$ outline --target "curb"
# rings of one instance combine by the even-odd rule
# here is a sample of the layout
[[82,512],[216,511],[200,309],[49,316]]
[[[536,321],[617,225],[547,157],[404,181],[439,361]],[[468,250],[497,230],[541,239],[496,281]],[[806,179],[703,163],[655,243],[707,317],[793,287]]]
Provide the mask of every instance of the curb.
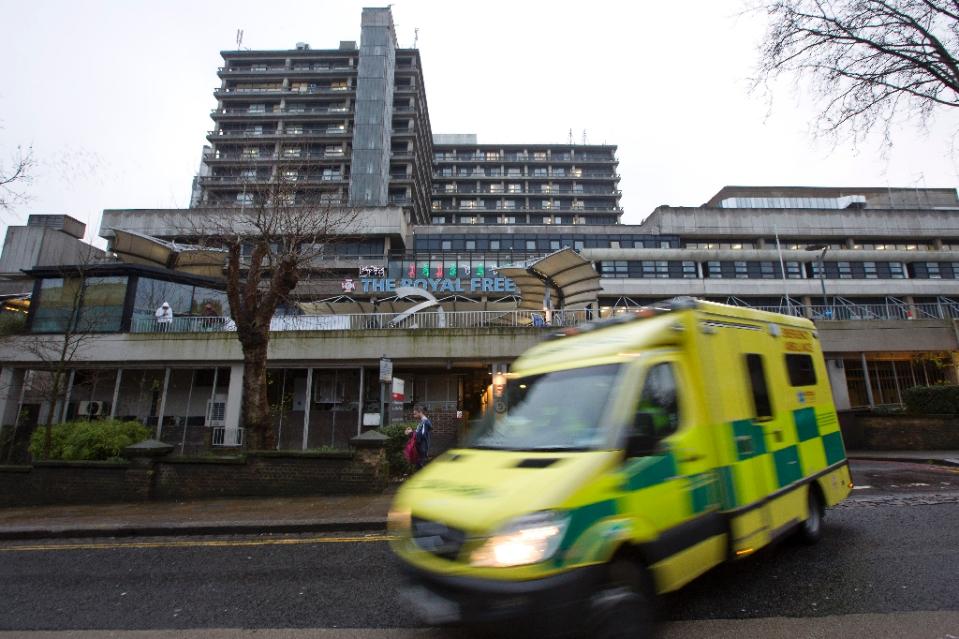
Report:
[[0,529],[0,541],[78,538],[113,537],[206,536],[268,534],[292,534],[338,532],[366,532],[386,530],[386,519],[378,520],[343,522],[266,523],[253,523],[185,525],[156,525],[76,528],[44,528]]
[[953,458],[924,458],[908,457],[888,456],[870,455],[866,454],[862,455],[857,454],[855,455],[848,455],[848,459],[852,460],[875,461],[882,461],[906,463],[926,464],[953,467],[959,467],[959,459]]

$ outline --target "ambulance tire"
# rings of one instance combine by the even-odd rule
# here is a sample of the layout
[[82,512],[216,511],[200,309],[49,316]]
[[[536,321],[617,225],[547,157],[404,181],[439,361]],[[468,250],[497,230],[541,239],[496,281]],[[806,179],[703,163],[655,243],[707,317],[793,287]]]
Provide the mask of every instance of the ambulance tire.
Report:
[[811,545],[817,543],[820,539],[822,535],[822,531],[824,515],[824,506],[819,491],[812,485],[808,491],[808,507],[809,515],[805,521],[803,521],[799,529],[798,537],[803,543]]
[[637,562],[623,558],[614,561],[610,566],[609,579],[606,585],[591,598],[584,636],[594,639],[641,639],[653,636],[654,622],[654,594],[651,580],[647,571]]

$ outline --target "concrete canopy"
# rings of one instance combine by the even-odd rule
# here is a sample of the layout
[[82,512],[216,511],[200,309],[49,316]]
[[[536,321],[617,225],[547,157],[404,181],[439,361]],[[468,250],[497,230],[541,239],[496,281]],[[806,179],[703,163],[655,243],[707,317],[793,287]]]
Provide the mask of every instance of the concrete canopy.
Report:
[[162,267],[207,277],[222,277],[225,259],[225,250],[181,244],[160,239],[136,232],[114,229],[112,249],[122,261],[128,263]]
[[571,248],[565,248],[524,264],[506,266],[495,269],[498,274],[513,279],[519,289],[521,299],[519,309],[538,310],[546,308],[567,309],[584,309],[590,304],[596,304],[598,299],[597,294],[602,288],[599,275],[590,261]]

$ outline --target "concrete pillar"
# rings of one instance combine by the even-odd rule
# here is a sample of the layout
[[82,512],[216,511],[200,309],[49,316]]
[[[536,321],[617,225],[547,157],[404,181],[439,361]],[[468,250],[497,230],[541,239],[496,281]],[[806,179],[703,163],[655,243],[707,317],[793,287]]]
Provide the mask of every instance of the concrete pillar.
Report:
[[229,383],[224,416],[224,446],[240,446],[240,423],[242,403],[242,397],[243,363],[231,365]]
[[122,380],[123,369],[119,368],[117,371],[115,380],[114,391],[111,404],[110,415],[111,418],[116,418],[117,414],[119,397]]
[[313,373],[313,368],[308,368],[307,373],[306,384],[304,392],[304,413],[302,437],[302,450],[307,450],[308,446],[310,414],[312,401]]
[[0,427],[15,424],[18,416],[25,374],[27,370],[5,367],[0,370]]
[[69,405],[71,398],[75,377],[75,369],[71,369],[68,377],[65,394],[59,416],[58,423],[62,423],[66,421]]
[[847,410],[851,408],[851,403],[849,398],[848,385],[842,358],[826,359],[826,367],[835,406],[836,410]]
[[157,421],[156,439],[162,442],[162,428],[169,386],[171,370],[168,366],[165,370],[164,379],[161,395]]
[[871,385],[871,381],[868,368],[868,364],[864,351],[861,355],[861,363],[863,370],[865,384],[868,402],[870,407],[874,407],[875,405]]
[[358,396],[357,436],[362,435],[362,430],[364,407],[364,402],[365,368],[360,366],[359,371],[359,387]]

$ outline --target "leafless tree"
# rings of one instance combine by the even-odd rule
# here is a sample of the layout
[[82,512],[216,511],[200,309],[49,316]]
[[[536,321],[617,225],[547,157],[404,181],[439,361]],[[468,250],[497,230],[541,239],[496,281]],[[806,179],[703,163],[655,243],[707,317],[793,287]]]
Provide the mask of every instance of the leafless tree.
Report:
[[241,419],[250,436],[250,446],[269,450],[276,446],[267,392],[267,356],[272,318],[280,305],[292,303],[291,293],[304,278],[316,276],[322,272],[323,257],[335,243],[357,231],[358,212],[319,192],[312,194],[304,188],[304,181],[310,181],[305,170],[285,167],[283,171],[268,180],[250,183],[244,192],[244,205],[228,209],[198,209],[190,231],[195,240],[225,250],[224,274],[230,311],[243,352],[244,366]]
[[23,148],[18,146],[9,164],[0,163],[0,211],[8,211],[18,204],[25,202],[28,198],[22,187],[29,183],[32,179],[32,171],[36,165],[31,147]]
[[854,140],[862,140],[878,125],[888,142],[892,127],[897,120],[912,119],[923,127],[939,107],[959,107],[959,4],[956,0],[760,0],[770,19],[768,30],[761,48],[757,86],[782,76],[793,77],[798,85],[807,87],[822,100],[819,129],[830,134],[850,134]]
[[[110,287],[123,287],[123,283],[98,277],[90,268],[102,259],[102,251],[90,246],[78,264],[58,267],[60,277],[51,280],[54,284],[41,292],[40,306],[50,312],[52,334],[38,332],[18,339],[20,346],[34,357],[42,374],[34,376],[33,391],[41,396],[49,407],[44,422],[44,457],[50,457],[53,424],[66,416],[71,371],[85,358],[92,341],[98,332],[102,332],[109,313],[100,297],[111,296]],[[36,315],[33,319],[35,331],[40,320]]]

